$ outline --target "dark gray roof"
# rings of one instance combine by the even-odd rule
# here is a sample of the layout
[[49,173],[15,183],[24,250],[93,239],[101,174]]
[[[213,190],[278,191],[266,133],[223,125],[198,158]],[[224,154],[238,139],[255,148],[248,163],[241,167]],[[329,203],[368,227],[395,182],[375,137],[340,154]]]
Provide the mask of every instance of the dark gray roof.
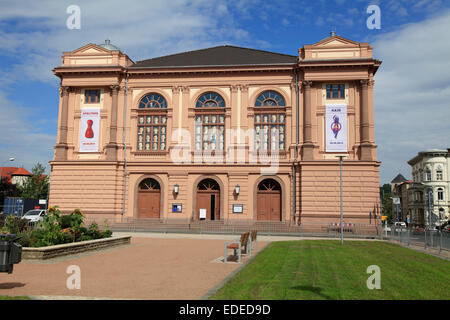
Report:
[[390,182],[393,183],[402,183],[408,180],[403,176],[404,175],[399,174]]
[[227,45],[215,47],[169,55],[140,61],[136,62],[131,68],[151,68],[174,67],[197,67],[220,66],[243,66],[266,65],[294,65],[297,61],[297,56],[276,53],[260,50],[246,48]]

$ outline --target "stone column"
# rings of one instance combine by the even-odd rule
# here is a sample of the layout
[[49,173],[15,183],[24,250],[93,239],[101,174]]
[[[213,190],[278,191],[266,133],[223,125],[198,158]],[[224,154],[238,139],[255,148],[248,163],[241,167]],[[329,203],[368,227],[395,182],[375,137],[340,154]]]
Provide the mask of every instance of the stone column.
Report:
[[118,149],[117,140],[117,123],[118,101],[118,96],[119,86],[115,85],[110,86],[111,91],[112,101],[110,119],[110,137],[109,142],[106,147],[106,160],[111,161],[117,161],[117,147]]
[[68,124],[67,126],[68,118],[68,106],[70,87],[65,86],[61,88],[62,101],[61,112],[61,116],[59,129],[59,138],[58,142],[55,147],[55,161],[60,161],[67,160],[67,151],[68,147],[67,142],[67,138]]
[[361,87],[361,101],[360,116],[361,138],[361,147],[360,159],[366,161],[373,160],[372,151],[373,144],[371,143],[370,138],[369,102],[369,86],[373,86],[373,81],[369,79],[364,79],[360,81]]
[[306,80],[302,82],[304,91],[304,133],[303,156],[303,160],[313,160],[314,156],[313,154],[314,146],[312,139],[312,114],[311,93],[312,81]]

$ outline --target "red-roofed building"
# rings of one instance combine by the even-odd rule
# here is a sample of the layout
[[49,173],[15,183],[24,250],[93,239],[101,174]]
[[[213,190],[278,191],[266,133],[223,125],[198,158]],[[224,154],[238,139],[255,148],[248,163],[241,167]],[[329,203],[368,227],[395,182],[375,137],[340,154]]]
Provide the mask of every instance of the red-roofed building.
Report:
[[1,173],[1,177],[2,179],[6,179],[7,182],[18,185],[23,185],[23,184],[27,178],[28,179],[32,174],[28,171],[22,167],[18,168],[19,167],[0,167]]

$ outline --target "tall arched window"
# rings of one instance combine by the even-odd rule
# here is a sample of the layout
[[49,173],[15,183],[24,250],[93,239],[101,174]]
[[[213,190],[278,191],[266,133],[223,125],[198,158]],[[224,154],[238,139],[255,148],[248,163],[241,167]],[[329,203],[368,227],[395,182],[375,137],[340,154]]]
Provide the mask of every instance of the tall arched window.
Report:
[[276,150],[285,151],[286,146],[285,141],[286,134],[285,133],[285,123],[286,119],[285,104],[285,100],[278,92],[272,91],[265,91],[259,95],[255,102],[255,136],[254,147],[255,151],[263,150],[264,151],[274,151]]
[[166,134],[167,112],[167,103],[164,97],[156,93],[151,93],[144,96],[139,102],[138,117],[137,144],[137,150],[139,151],[154,152],[166,150]]
[[222,96],[221,96],[215,92],[206,92],[199,97],[196,102],[195,121],[195,151],[224,151],[225,135],[225,102]]

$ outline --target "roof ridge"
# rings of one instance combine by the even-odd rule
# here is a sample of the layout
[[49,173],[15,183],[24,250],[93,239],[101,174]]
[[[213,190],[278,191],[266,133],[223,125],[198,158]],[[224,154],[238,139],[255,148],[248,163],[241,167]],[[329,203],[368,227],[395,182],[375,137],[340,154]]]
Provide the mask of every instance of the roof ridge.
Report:
[[196,52],[204,51],[217,48],[224,47],[231,47],[241,49],[249,50],[267,53],[285,56],[292,57],[297,57],[297,56],[280,53],[274,52],[258,49],[249,48],[232,45],[220,45],[206,48],[187,51],[171,54],[147,59],[141,60],[136,61],[136,64],[139,63],[151,60],[162,58],[172,57],[174,56],[186,54]]

